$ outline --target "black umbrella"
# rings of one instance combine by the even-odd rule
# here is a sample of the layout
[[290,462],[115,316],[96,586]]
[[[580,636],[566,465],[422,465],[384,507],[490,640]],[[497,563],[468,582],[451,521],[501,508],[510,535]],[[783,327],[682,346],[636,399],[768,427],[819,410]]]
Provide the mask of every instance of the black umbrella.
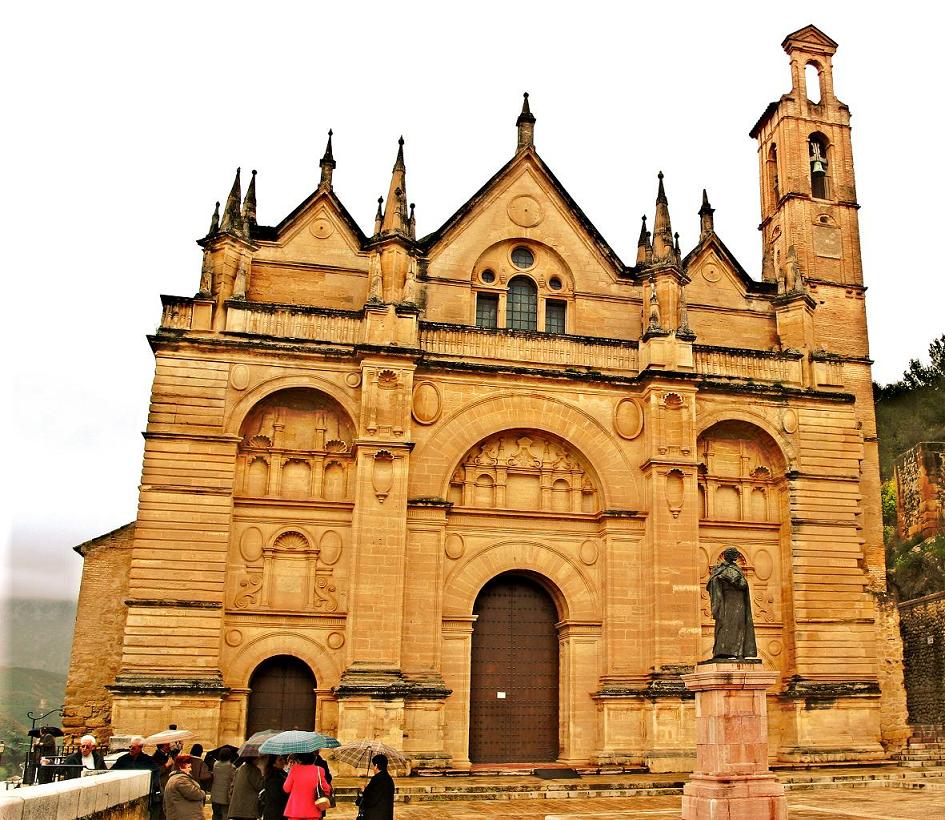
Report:
[[237,747],[230,744],[224,744],[208,752],[204,755],[204,762],[212,769],[217,760],[220,753],[223,749],[229,749],[232,754],[232,760],[236,760]]
[[40,737],[45,734],[50,734],[55,737],[60,737],[64,736],[64,732],[59,727],[51,726],[45,727],[35,728],[28,731],[27,735],[31,737]]

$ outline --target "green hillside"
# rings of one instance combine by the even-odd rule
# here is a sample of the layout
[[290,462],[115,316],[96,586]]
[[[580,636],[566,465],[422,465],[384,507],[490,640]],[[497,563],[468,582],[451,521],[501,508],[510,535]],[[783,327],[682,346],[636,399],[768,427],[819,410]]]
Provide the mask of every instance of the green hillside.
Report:
[[901,601],[945,590],[945,536],[924,540],[920,538],[904,541],[898,538],[896,527],[896,490],[893,478],[893,465],[896,457],[921,441],[945,441],[945,333],[931,342],[929,349],[929,365],[913,359],[899,381],[885,386],[874,385],[881,474],[883,481],[883,515],[887,570],[890,588]]
[[[0,737],[6,744],[0,773],[5,778],[17,772],[29,746],[27,734],[32,724],[26,713],[40,715],[58,707],[63,703],[66,681],[66,674],[37,669],[18,667],[0,667]],[[42,724],[59,725],[61,718],[54,712]]]

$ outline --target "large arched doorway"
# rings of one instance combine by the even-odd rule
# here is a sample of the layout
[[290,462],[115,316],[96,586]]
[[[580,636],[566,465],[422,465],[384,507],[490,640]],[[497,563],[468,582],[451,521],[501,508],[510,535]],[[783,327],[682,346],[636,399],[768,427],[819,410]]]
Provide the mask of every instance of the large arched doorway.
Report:
[[517,573],[504,573],[486,584],[480,592],[473,609],[477,618],[473,631],[470,706],[470,760],[474,763],[549,762],[558,759],[559,740],[557,608],[549,595],[536,581]]
[[280,655],[264,660],[254,671],[249,684],[251,692],[249,700],[247,720],[247,736],[264,729],[277,729],[284,730],[295,729],[310,731],[314,730],[316,701],[315,695],[316,679],[307,665],[296,657]]

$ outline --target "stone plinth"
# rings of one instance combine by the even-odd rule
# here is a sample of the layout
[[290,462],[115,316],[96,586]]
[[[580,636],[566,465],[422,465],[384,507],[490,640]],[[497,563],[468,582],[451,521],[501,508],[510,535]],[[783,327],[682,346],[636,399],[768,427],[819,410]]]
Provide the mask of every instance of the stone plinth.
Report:
[[694,673],[682,676],[686,686],[696,693],[696,719],[697,759],[694,774],[684,788],[682,817],[686,820],[787,820],[787,809],[783,786],[768,768],[768,748],[766,691],[777,679],[777,673],[765,671],[757,664],[733,662],[701,664]]

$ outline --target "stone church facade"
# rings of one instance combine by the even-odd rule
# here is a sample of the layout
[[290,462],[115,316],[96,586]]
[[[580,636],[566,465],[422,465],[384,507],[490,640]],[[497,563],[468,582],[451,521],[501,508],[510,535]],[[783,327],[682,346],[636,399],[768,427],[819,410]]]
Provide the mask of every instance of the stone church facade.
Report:
[[[686,770],[694,760],[694,706],[679,677],[711,652],[712,625],[704,583],[725,547],[738,546],[749,581],[760,656],[781,678],[768,697],[772,757],[784,761],[882,759],[904,738],[901,654],[894,608],[886,603],[877,455],[848,108],[834,96],[831,65],[836,43],[811,25],[786,38],[792,89],[767,108],[750,133],[759,147],[763,256],[761,280],[750,277],[715,232],[709,197],[702,198],[699,243],[684,255],[671,227],[668,195],[660,173],[652,228],[644,220],[633,265],[621,261],[535,151],[535,121],[525,97],[514,156],[437,231],[418,240],[407,194],[403,140],[371,235],[363,233],[334,192],[330,135],[317,189],[275,228],[256,224],[255,179],[242,197],[239,175],[205,239],[199,291],[193,298],[165,297],[161,326],[150,339],[156,361],[137,518],[133,525],[84,545],[83,595],[122,601],[103,628],[77,633],[67,699],[67,727],[109,732],[156,731],[171,722],[196,730],[206,746],[238,741],[259,728],[316,728],[344,739],[376,736],[405,751],[417,766],[467,768],[476,763],[531,762],[646,765],[655,770]],[[808,65],[815,66],[819,89],[804,86]]]

